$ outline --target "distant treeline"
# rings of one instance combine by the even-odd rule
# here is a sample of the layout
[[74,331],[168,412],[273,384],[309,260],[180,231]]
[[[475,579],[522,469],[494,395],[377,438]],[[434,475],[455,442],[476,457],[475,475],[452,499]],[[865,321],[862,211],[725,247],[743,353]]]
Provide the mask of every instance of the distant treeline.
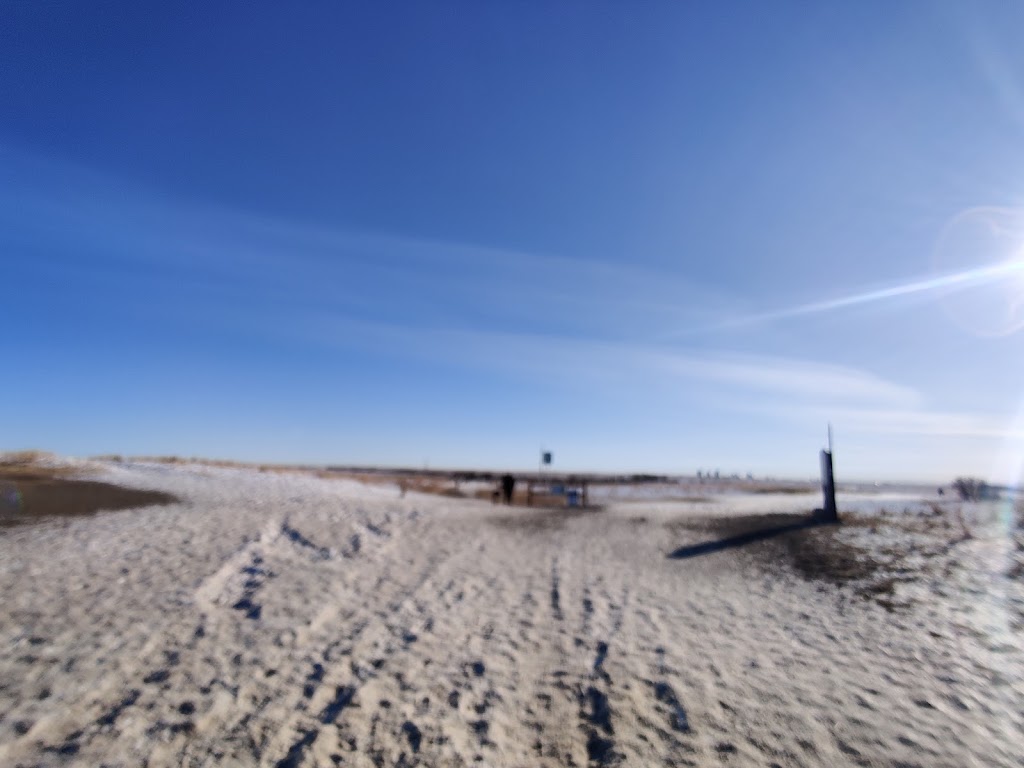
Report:
[[[187,464],[192,463],[225,468],[257,468],[263,471],[292,471],[385,477],[404,477],[447,480],[457,482],[496,482],[507,472],[496,470],[465,470],[389,467],[373,467],[342,465],[268,464],[196,457],[162,456],[139,456],[127,458],[120,455],[95,456],[96,459],[120,462],[127,460],[175,464]],[[528,482],[575,484],[634,484],[679,482],[678,477],[645,473],[615,474],[589,473],[562,473],[546,472],[511,472],[517,479]]]
[[[461,470],[363,467],[343,466],[328,466],[325,471],[343,474],[350,474],[421,477],[452,480],[458,482],[496,482],[506,473],[502,471]],[[514,476],[525,481],[575,483],[600,483],[631,484],[675,482],[676,479],[666,475],[658,475],[642,473],[630,474],[620,474],[533,472],[516,473],[512,472]]]

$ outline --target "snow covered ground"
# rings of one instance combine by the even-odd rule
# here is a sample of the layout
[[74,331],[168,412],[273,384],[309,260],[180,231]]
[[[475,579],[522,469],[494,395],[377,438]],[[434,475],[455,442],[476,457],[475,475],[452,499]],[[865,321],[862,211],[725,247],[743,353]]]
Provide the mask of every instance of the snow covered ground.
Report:
[[964,514],[974,537],[961,541],[958,526],[905,499],[848,500],[852,523],[835,532],[836,540],[883,563],[884,601],[859,586],[807,578],[765,542],[677,560],[665,555],[714,535],[693,521],[765,512],[804,511],[819,504],[818,496],[724,495],[707,502],[630,499],[596,512],[511,509],[476,501],[398,493],[396,488],[242,469],[109,463],[92,470],[96,479],[175,493],[182,503],[0,529],[0,765],[262,765],[451,766],[716,765],[1015,766],[1024,763],[1024,675],[1022,543],[1006,508],[994,504],[969,507]]

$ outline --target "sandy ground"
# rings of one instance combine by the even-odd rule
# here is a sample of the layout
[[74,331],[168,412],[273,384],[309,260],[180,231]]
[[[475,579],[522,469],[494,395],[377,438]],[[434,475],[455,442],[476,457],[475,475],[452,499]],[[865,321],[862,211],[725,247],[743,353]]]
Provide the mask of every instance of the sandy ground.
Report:
[[451,766],[720,765],[1008,766],[1024,764],[1024,654],[1019,543],[999,509],[972,511],[975,538],[949,545],[947,533],[894,520],[847,527],[836,536],[888,560],[886,601],[871,599],[871,590],[805,577],[772,541],[678,560],[666,555],[714,535],[690,520],[810,506],[815,499],[761,497],[696,504],[635,501],[577,514],[499,508],[486,503],[399,493],[390,487],[241,470],[110,464],[97,478],[177,494],[182,503],[0,529],[0,765],[78,765]]

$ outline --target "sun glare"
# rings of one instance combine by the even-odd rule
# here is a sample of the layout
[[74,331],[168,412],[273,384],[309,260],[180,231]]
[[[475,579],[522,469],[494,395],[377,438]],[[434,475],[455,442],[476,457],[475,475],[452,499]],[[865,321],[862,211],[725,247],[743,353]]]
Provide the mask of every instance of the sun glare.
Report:
[[1024,209],[985,207],[966,210],[952,219],[939,236],[933,254],[933,272],[938,275],[955,275],[964,277],[960,286],[943,294],[941,300],[943,308],[953,320],[966,329],[981,336],[1002,336],[1011,334],[1024,327]]

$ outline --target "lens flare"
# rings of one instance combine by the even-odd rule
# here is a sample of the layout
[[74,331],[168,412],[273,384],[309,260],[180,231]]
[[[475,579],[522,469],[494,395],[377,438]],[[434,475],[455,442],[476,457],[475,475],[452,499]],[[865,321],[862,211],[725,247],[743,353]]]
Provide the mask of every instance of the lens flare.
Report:
[[[932,294],[955,321],[972,332],[984,336],[1009,335],[1024,327],[1024,210],[1007,208],[974,208],[957,215],[942,230],[933,251],[931,277],[815,302],[730,319],[701,330],[720,330],[743,327],[778,320],[830,312],[922,294]],[[672,335],[692,333],[693,329]]]
[[941,296],[941,306],[954,321],[966,329],[981,336],[1005,336],[1024,328],[1024,209],[986,207],[967,210],[953,218],[943,229],[933,251],[933,268],[936,272],[981,275],[1001,278],[975,282]]

